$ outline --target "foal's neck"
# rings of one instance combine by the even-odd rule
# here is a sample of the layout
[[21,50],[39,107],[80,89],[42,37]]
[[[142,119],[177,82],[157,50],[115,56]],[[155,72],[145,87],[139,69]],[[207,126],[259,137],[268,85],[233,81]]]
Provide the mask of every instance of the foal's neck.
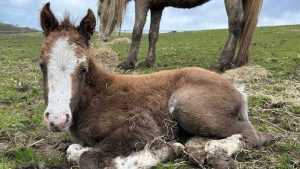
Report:
[[109,72],[108,72],[103,68],[101,66],[97,65],[93,59],[89,59],[89,71],[87,79],[87,83],[89,87],[94,89],[96,91],[94,92],[99,92],[99,91],[107,89],[107,87],[111,84],[113,79],[113,75]]

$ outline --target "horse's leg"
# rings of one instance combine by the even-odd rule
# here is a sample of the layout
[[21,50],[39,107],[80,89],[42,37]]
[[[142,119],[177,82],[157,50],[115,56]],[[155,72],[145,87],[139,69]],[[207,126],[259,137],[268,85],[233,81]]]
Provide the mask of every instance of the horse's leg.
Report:
[[161,18],[163,10],[164,9],[151,9],[151,22],[149,34],[149,43],[148,54],[146,60],[139,63],[138,66],[145,67],[152,67],[155,62],[156,56],[156,43],[159,37],[159,30]]
[[118,65],[118,68],[126,70],[135,68],[135,64],[137,60],[137,56],[139,49],[144,26],[146,21],[147,13],[149,9],[148,1],[144,0],[136,0],[135,3],[135,21],[132,36],[132,41],[128,55],[127,61],[125,61]]
[[243,4],[241,0],[225,0],[225,4],[228,17],[229,30],[229,34],[221,55],[219,59],[219,63],[214,67],[217,71],[219,71],[223,72],[234,67],[234,65],[233,61],[238,40],[241,34],[244,22],[244,15]]

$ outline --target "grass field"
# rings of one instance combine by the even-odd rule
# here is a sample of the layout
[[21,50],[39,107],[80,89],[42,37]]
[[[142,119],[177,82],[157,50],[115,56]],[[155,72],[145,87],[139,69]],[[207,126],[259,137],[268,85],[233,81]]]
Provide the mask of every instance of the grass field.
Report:
[[[250,70],[243,75],[246,77],[240,77],[246,85],[249,97],[250,119],[258,130],[272,132],[281,137],[279,141],[261,148],[249,151],[243,151],[237,154],[236,159],[237,168],[300,168],[300,68],[300,25],[292,26],[270,27],[257,28],[255,39],[250,54]],[[44,104],[42,96],[41,77],[38,64],[42,33],[28,33],[13,35],[0,35],[0,156],[0,168],[25,168],[29,166],[39,168],[68,168],[64,153],[66,148],[74,139],[66,133],[51,133],[43,123],[42,119]],[[165,69],[170,69],[188,66],[199,66],[207,68],[217,61],[227,35],[226,30],[211,30],[205,31],[166,33],[160,35],[160,39],[157,45],[157,62],[155,67],[151,69],[147,68],[137,69],[136,73],[147,73]],[[109,44],[118,54],[119,60],[125,60],[128,50],[128,44]],[[144,35],[139,55],[139,61],[145,58],[147,50],[147,36]],[[172,162],[167,165],[167,168],[174,168],[182,163]],[[161,165],[156,168],[165,168],[166,165]],[[184,165],[178,168],[190,168]],[[98,36],[93,40],[96,44]]]

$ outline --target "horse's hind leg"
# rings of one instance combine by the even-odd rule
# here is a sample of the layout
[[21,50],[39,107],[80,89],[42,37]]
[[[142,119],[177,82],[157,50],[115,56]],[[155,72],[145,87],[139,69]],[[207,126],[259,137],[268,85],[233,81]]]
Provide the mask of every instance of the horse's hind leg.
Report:
[[254,129],[248,121],[244,121],[238,126],[245,130],[240,134],[234,134],[226,138],[218,140],[199,137],[192,138],[186,142],[185,147],[188,156],[187,156],[190,162],[198,166],[206,165],[213,168],[234,168],[234,162],[232,156],[243,149],[251,149],[249,148],[260,146],[268,140],[268,136],[258,132]]
[[147,13],[149,9],[149,6],[148,1],[143,0],[136,0],[135,3],[135,21],[132,36],[132,41],[128,55],[127,61],[125,61],[118,65],[118,68],[126,70],[135,68],[135,64],[137,60],[137,56],[139,49],[144,26],[146,21]]
[[237,45],[238,40],[241,34],[244,22],[244,15],[243,4],[241,0],[225,0],[225,4],[228,17],[229,31],[228,39],[227,40],[224,47],[218,63],[215,67],[216,70],[223,72],[234,67],[233,59],[235,54],[235,50]]
[[151,9],[151,22],[149,34],[149,43],[148,54],[146,60],[139,63],[138,66],[145,67],[152,67],[155,62],[156,56],[156,43],[159,37],[159,30],[161,18],[163,10],[163,8],[159,9],[154,8],[156,9]]
[[245,119],[240,119],[239,115],[245,104],[242,99],[242,96],[233,91],[222,92],[216,87],[212,87],[206,86],[206,89],[202,89],[205,87],[192,86],[188,86],[180,89],[172,95],[169,101],[169,107],[174,119],[179,125],[183,129],[194,135],[201,136],[219,138],[224,138],[229,137],[235,134],[241,134],[245,143],[245,148],[249,148],[261,146],[266,140],[262,134],[257,131],[252,125],[251,122]]

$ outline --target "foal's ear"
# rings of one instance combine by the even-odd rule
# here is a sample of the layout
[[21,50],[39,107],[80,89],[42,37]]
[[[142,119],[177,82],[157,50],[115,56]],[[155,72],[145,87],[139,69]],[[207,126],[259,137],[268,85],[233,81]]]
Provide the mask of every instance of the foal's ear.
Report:
[[49,2],[45,4],[42,9],[40,15],[40,20],[41,26],[43,30],[45,36],[48,36],[50,32],[54,30],[59,26],[59,22],[58,21],[50,9],[50,2]]
[[94,14],[92,10],[90,9],[88,9],[86,16],[81,20],[80,24],[77,28],[77,29],[81,35],[87,39],[87,40],[91,40],[90,39],[93,34],[95,30],[96,23],[96,19]]

